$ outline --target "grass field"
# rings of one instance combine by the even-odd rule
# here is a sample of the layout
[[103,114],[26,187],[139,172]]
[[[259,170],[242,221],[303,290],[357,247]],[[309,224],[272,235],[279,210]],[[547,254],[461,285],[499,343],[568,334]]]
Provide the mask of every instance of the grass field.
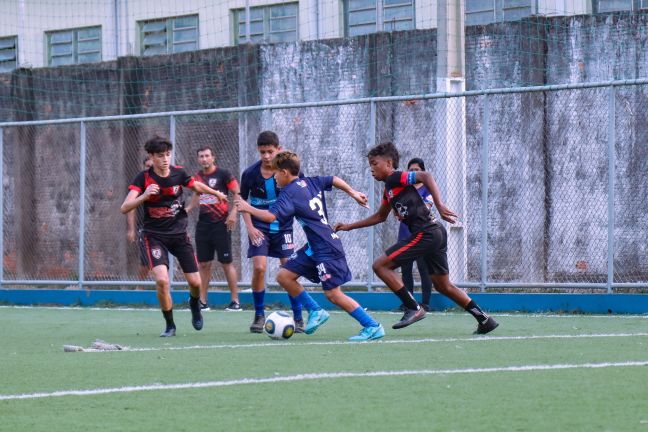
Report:
[[[0,430],[7,431],[240,431],[648,431],[648,316],[524,315],[495,315],[502,325],[491,336],[473,337],[474,320],[465,313],[433,313],[419,323],[397,332],[390,327],[401,316],[390,313],[375,313],[388,332],[383,341],[359,344],[346,343],[346,338],[360,330],[349,316],[337,312],[314,336],[296,335],[288,341],[278,342],[248,331],[252,312],[230,313],[215,311],[205,312],[205,328],[200,333],[192,330],[188,310],[176,311],[177,338],[158,338],[164,324],[159,311],[144,309],[34,308],[0,307]],[[130,347],[126,351],[63,353],[63,344],[88,346],[96,338]]]

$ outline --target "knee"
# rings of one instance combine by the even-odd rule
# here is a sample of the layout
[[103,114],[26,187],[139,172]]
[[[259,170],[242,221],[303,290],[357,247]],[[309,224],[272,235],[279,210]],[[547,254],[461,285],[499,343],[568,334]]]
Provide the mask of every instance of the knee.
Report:
[[169,290],[170,286],[169,279],[167,278],[161,278],[156,280],[156,287],[158,290],[167,291]]
[[376,260],[372,265],[372,269],[375,273],[379,273],[383,272],[385,268],[385,264],[380,260]]
[[198,263],[199,267],[199,270],[204,271],[209,271],[211,267],[211,262],[200,262]]
[[264,264],[254,264],[253,269],[253,271],[254,275],[258,276],[263,275],[266,271],[266,265]]
[[284,269],[280,269],[278,273],[277,272],[276,280],[279,285],[284,286],[291,281],[292,277],[291,279],[289,272],[285,271]]

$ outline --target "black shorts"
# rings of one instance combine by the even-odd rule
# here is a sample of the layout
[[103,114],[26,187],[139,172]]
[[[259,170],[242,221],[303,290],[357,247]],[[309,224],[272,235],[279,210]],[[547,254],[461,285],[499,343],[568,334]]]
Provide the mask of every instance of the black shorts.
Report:
[[199,222],[196,226],[195,237],[197,257],[199,262],[209,262],[213,260],[216,251],[219,263],[228,264],[233,261],[231,250],[231,234],[227,229],[225,222],[211,223],[203,223]]
[[439,224],[435,224],[400,240],[385,251],[388,258],[399,266],[405,263],[414,261],[419,258],[423,258],[428,268],[429,273],[433,275],[444,275],[449,273],[447,258],[447,233],[444,227]]
[[198,272],[198,267],[192,244],[186,233],[176,235],[166,236],[143,232],[140,237],[140,252],[142,257],[142,261],[150,269],[159,265],[164,265],[169,269],[169,261],[168,254],[171,253],[177,260],[184,273],[193,273]]

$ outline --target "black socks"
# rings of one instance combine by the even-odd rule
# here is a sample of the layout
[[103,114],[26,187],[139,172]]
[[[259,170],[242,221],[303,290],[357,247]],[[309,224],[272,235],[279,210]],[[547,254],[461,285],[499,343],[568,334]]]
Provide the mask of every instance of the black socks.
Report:
[[486,321],[489,317],[472,299],[465,307],[464,309],[472,315],[478,322],[478,323],[482,323]]
[[173,318],[173,310],[171,309],[167,311],[162,311],[162,313],[166,322],[167,328],[175,327],[175,326]]
[[395,292],[395,293],[399,298],[403,304],[407,309],[418,310],[419,306],[418,302],[414,299],[413,295],[408,290],[408,289],[403,286],[402,288]]

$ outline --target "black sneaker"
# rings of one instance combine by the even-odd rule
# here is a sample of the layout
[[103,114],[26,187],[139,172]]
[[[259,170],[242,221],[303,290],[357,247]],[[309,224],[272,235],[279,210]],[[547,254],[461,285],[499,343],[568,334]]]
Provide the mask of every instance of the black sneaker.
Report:
[[176,326],[166,327],[165,331],[160,334],[160,337],[171,337],[176,335]]
[[200,303],[200,307],[201,311],[210,311],[210,308],[208,304],[201,301]]
[[195,330],[201,330],[203,327],[203,319],[201,311],[201,305],[199,299],[190,296],[189,303],[192,317],[191,321],[193,326]]
[[485,321],[478,323],[478,327],[477,328],[473,333],[474,334],[486,334],[492,331],[498,327],[499,323],[495,321],[492,317],[488,317]]
[[404,314],[400,321],[396,323],[391,327],[394,329],[400,329],[408,326],[412,324],[425,318],[426,312],[422,306],[418,310],[412,309],[407,309]]
[[303,318],[302,320],[295,320],[295,326],[294,333],[304,333],[305,326]]
[[238,302],[234,301],[232,301],[225,309],[225,311],[238,312],[243,311],[243,310]]
[[391,310],[391,312],[400,312],[402,313],[406,311],[407,309],[404,304],[401,304],[401,305]]
[[262,333],[265,323],[265,316],[263,315],[255,315],[254,320],[250,327],[250,331],[253,333]]

